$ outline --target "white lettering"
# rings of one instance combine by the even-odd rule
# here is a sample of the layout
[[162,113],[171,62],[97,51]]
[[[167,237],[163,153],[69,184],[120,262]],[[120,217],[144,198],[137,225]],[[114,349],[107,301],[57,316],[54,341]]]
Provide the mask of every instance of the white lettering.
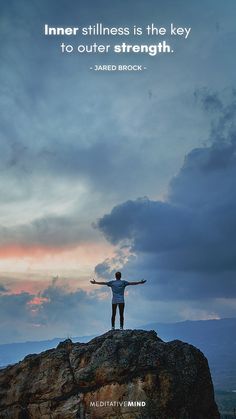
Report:
[[114,52],[119,54],[120,53],[146,53],[150,55],[150,56],[154,56],[158,54],[159,53],[168,53],[172,52],[170,46],[165,42],[167,41],[162,41],[157,44],[153,45],[136,45],[128,44],[124,42],[122,44],[114,46]]
[[45,24],[44,29],[44,34],[48,36],[54,35],[52,36],[62,35],[66,35],[68,36],[73,35],[77,35],[77,33],[79,30],[79,28],[77,27],[65,27],[67,28],[59,27],[49,27],[49,25],[47,24]]
[[184,34],[184,38],[187,39],[190,33],[191,29],[191,27],[188,28],[184,27],[185,28],[181,27],[175,27],[173,23],[171,23],[171,35],[174,36],[183,36]]

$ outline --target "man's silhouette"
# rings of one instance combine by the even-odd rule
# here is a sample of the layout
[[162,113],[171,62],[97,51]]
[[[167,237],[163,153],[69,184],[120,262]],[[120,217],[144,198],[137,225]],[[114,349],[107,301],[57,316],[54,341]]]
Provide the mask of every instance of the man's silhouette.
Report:
[[115,280],[114,280],[107,282],[99,282],[94,280],[90,281],[93,284],[106,285],[110,287],[111,287],[113,296],[112,299],[112,319],[111,317],[112,330],[116,329],[115,328],[115,319],[116,315],[117,305],[119,306],[120,322],[120,329],[123,330],[124,322],[124,309],[125,305],[124,298],[124,291],[126,286],[131,285],[136,285],[143,284],[147,281],[145,280],[128,282],[128,281],[121,280],[121,272],[116,272],[115,275]]

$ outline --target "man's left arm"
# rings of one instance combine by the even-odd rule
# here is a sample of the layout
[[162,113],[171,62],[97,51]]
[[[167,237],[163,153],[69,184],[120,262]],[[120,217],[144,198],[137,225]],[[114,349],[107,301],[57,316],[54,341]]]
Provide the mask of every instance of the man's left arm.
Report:
[[109,282],[101,282],[95,281],[94,279],[90,281],[91,284],[106,285],[110,286],[109,285]]

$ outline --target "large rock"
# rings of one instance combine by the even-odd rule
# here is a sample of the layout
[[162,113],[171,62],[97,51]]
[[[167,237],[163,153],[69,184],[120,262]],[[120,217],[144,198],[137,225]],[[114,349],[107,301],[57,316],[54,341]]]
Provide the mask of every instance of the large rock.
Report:
[[207,360],[199,350],[192,346],[177,340],[167,343],[158,338],[155,332],[150,332],[139,330],[128,330],[123,332],[117,331],[109,332],[92,340],[88,344],[79,343],[74,344],[69,340],[59,344],[56,349],[49,350],[38,355],[30,355],[16,365],[10,366],[0,371],[0,419],[75,419],[123,418],[129,419],[140,418],[155,419],[219,419],[217,407],[215,403],[212,383]]

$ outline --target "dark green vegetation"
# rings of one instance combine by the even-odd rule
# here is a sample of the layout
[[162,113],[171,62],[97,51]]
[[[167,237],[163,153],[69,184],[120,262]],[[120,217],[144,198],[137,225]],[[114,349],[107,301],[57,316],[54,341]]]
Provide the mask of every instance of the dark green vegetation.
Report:
[[216,391],[215,394],[216,401],[221,414],[221,419],[227,419],[236,418],[236,393],[223,391]]

